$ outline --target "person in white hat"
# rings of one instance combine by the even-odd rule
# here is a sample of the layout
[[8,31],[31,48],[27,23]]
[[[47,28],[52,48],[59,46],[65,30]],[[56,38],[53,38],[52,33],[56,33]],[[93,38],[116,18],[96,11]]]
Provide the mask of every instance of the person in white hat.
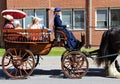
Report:
[[3,17],[5,18],[5,22],[3,28],[6,29],[14,29],[15,27],[13,24],[14,18],[10,15],[4,15]]
[[37,17],[33,17],[32,22],[32,23],[29,27],[29,29],[40,29],[41,25],[40,27],[40,21],[41,21],[43,20]]
[[[32,23],[29,27],[29,29],[41,29],[40,24],[41,19],[37,17],[32,16]],[[33,37],[35,36],[29,38],[34,41],[37,40],[42,40],[42,37]]]
[[19,20],[16,20],[14,21],[15,29],[22,29],[21,25]]

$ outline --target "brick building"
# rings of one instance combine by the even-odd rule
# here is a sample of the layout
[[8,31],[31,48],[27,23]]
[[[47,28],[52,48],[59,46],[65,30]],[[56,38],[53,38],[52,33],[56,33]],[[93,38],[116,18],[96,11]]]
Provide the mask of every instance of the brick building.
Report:
[[[0,0],[0,12],[5,9],[18,9],[23,11],[27,13],[27,17],[21,20],[20,21],[22,25],[23,28],[28,28],[28,26],[31,22],[31,16],[36,16],[43,19],[42,24],[43,24],[47,27],[52,29],[52,27],[50,23],[52,16],[52,10],[49,10],[53,7],[58,7],[62,8],[62,17],[63,23],[72,26],[68,29],[70,29],[79,40],[80,38],[80,34],[81,32],[85,32],[86,34],[86,44],[88,45],[95,46],[99,46],[101,39],[102,33],[106,30],[112,27],[115,27],[120,25],[120,0],[96,0],[98,1],[94,0]],[[4,19],[1,15],[0,17],[0,25],[1,31],[4,21]],[[1,46],[3,45],[2,38],[0,38]],[[87,6],[89,6],[88,13],[87,12]],[[86,3],[86,1],[90,1],[90,3]],[[1,32],[0,35],[2,36]],[[88,20],[90,21],[87,21]]]

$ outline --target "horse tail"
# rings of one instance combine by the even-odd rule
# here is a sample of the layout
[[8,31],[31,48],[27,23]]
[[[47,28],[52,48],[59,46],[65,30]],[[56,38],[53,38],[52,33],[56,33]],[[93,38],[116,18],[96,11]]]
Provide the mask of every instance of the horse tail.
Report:
[[96,60],[97,65],[99,66],[107,60],[106,58],[101,58],[104,56],[108,54],[108,50],[109,36],[109,30],[107,31],[105,31],[102,36],[100,47],[98,53],[98,58]]

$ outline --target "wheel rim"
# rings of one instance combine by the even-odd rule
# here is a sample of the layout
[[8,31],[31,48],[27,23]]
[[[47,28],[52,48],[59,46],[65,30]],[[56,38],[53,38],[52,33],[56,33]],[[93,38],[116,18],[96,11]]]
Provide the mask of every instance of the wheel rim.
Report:
[[86,74],[88,70],[88,61],[84,55],[78,51],[73,51],[69,53],[63,58],[62,62],[61,66],[62,64],[62,69],[65,75],[70,78],[80,78]]
[[61,63],[63,59],[63,58],[70,52],[66,50],[66,52],[65,50],[61,56]]
[[35,61],[35,66],[36,68],[39,63],[39,59],[40,61],[39,56],[40,55],[34,55]]
[[30,75],[33,71],[34,69],[35,63],[33,55],[30,51],[23,49],[18,49],[12,48],[14,49],[8,49],[6,53],[4,55],[2,61],[2,67],[7,76],[9,76],[11,78],[16,78],[14,79],[21,78],[25,78]]

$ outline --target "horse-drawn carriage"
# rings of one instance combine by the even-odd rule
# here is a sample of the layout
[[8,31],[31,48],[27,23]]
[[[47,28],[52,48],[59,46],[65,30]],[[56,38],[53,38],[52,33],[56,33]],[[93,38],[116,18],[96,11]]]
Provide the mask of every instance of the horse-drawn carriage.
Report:
[[[78,49],[72,50],[67,49],[66,47],[67,39],[66,34],[59,30],[56,30],[54,33],[54,40],[51,40],[51,36],[48,30],[49,29],[2,29],[3,38],[5,45],[6,52],[5,53],[2,59],[2,66],[3,70],[6,74],[8,76],[12,78],[25,78],[31,74],[39,62],[39,57],[43,55],[45,55],[49,53],[52,47],[65,47],[66,49],[66,51],[62,54],[61,59],[61,64],[62,70],[65,75],[70,78],[80,78],[86,74],[88,70],[89,66],[88,62],[87,57],[91,57],[93,55],[98,55],[97,60],[98,65],[102,64],[104,61],[105,67],[105,68],[109,74],[118,78],[119,76],[120,78],[120,74],[117,69],[112,70],[113,72],[112,71],[108,69],[112,69],[111,65],[114,64],[114,61],[118,55],[119,50],[120,48],[119,43],[120,43],[119,39],[120,35],[119,33],[120,29],[111,29],[106,32],[104,32],[100,46],[100,49],[96,50],[97,51],[87,52],[89,53],[82,52]],[[84,43],[84,35],[81,35],[82,37],[81,41]],[[114,73],[115,71],[115,75]]]
[[[28,76],[32,73],[34,69],[37,65],[39,61],[39,56],[48,54],[52,47],[58,46],[65,47],[65,44],[67,39],[65,35],[62,31],[56,31],[55,35],[55,39],[52,41],[51,42],[50,35],[47,29],[21,29],[17,30],[13,29],[4,29],[2,30],[3,34],[3,38],[5,43],[5,47],[6,51],[3,57],[2,62],[2,67],[4,71],[6,74],[7,75],[12,78],[24,78]],[[80,78],[87,73],[88,69],[88,62],[85,56],[79,51],[72,51],[66,50],[63,54],[61,58],[61,66],[64,73],[67,77],[72,78]],[[57,40],[58,38],[59,40],[59,41]]]

